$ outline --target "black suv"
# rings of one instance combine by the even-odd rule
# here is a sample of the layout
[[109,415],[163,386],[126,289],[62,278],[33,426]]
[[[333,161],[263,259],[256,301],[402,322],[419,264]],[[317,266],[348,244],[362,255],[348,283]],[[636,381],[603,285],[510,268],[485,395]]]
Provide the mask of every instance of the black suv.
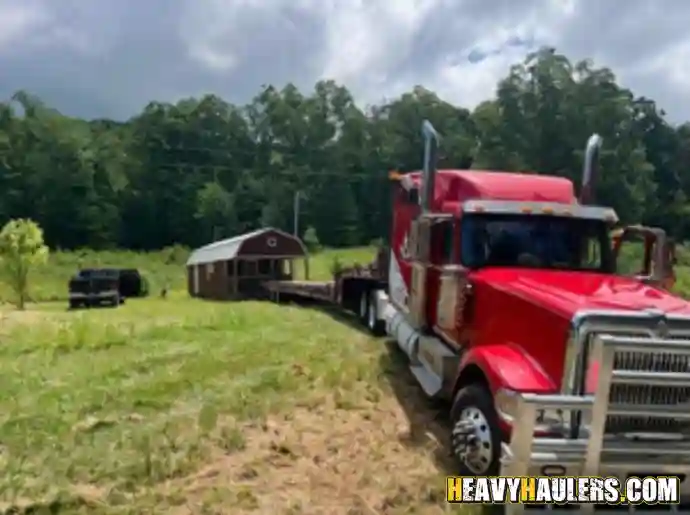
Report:
[[117,306],[124,302],[124,298],[120,293],[120,270],[116,269],[82,269],[73,277],[69,280],[69,308],[89,307],[97,305],[104,305]]

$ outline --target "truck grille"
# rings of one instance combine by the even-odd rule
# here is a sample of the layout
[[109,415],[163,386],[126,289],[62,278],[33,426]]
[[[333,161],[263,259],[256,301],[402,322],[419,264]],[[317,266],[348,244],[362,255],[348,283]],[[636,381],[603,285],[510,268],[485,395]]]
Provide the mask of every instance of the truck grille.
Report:
[[[687,405],[690,410],[690,388],[684,387],[670,387],[639,385],[630,385],[614,384],[611,388],[610,398],[612,403],[621,403],[643,405]],[[614,361],[614,369],[636,371],[677,372],[690,372],[690,357],[686,356],[665,353],[651,354],[632,352],[617,352]],[[607,433],[636,432],[690,433],[690,422],[684,421],[676,421],[668,418],[617,416],[609,416],[607,420]],[[629,335],[638,337],[643,335]],[[685,339],[671,337],[671,339]]]
[[72,280],[69,284],[69,292],[72,293],[84,293],[82,294],[88,293],[89,287],[89,280]]
[[92,288],[94,292],[99,292],[112,289],[117,289],[117,282],[111,279],[106,278],[104,279],[98,278],[96,279],[92,279]]

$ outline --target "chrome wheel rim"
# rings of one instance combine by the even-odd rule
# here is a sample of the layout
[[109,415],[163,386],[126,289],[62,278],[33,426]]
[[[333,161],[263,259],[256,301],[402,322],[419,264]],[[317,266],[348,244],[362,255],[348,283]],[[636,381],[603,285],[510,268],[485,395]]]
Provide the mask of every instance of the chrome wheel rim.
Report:
[[489,424],[485,416],[482,411],[475,407],[468,407],[461,412],[458,423],[468,427],[472,437],[461,456],[466,465],[471,471],[477,475],[484,475],[490,467],[492,459],[493,449],[491,433]]

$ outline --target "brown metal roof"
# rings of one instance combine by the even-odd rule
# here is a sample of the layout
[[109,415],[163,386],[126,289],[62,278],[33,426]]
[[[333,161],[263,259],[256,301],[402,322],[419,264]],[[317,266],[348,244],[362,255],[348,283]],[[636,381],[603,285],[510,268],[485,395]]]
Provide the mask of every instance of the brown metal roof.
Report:
[[[187,262],[187,266],[192,265],[224,261],[233,259],[242,253],[243,244],[249,241],[264,235],[268,236],[267,243],[269,247],[276,247],[279,243],[278,239],[280,238],[289,240],[298,244],[299,252],[282,253],[281,255],[299,257],[307,256],[307,250],[300,239],[283,231],[272,228],[265,228],[231,238],[215,242],[199,248],[192,252]],[[272,246],[270,233],[275,233],[275,240]],[[267,254],[268,258],[273,254]]]

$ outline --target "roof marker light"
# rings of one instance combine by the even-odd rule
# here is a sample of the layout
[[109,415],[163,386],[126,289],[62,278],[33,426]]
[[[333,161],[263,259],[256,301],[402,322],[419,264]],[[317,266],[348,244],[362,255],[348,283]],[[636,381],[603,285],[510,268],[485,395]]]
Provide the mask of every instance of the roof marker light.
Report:
[[545,214],[554,214],[554,209],[551,207],[544,207],[543,209],[542,207],[542,212]]
[[524,213],[528,214],[532,213],[533,209],[531,207],[527,206],[524,206],[520,209],[522,213]]

